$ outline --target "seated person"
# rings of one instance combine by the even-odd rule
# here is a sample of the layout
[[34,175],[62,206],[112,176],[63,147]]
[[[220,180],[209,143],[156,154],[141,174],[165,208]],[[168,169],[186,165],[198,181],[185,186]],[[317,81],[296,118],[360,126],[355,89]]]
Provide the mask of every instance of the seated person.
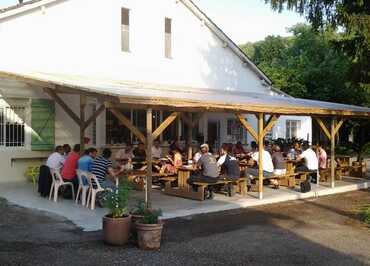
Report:
[[[86,150],[84,154],[78,161],[78,167],[77,165],[78,170],[86,172],[91,173],[92,169],[92,165],[94,160],[95,159],[97,154],[97,150],[94,148],[90,148]],[[88,179],[87,181],[84,177],[82,181],[85,186],[88,185]]]
[[220,151],[220,157],[217,163],[221,168],[225,178],[232,179],[239,179],[240,177],[240,169],[239,164],[236,158],[230,155],[231,154],[231,150],[229,149],[229,145],[225,144],[223,144]]
[[163,165],[162,166],[159,172],[161,173],[170,174],[176,174],[179,167],[181,167],[183,164],[182,159],[182,155],[180,151],[176,147],[171,153],[172,156],[167,156],[168,161]]
[[[201,146],[205,145],[204,144],[200,146],[200,150],[198,152],[197,151],[193,157],[193,163],[196,164],[197,164],[202,155]],[[213,155],[209,152],[208,153],[209,155]]]
[[133,150],[133,153],[135,160],[140,161],[145,161],[146,159],[146,152],[144,143],[140,142],[137,147]]
[[48,158],[46,164],[49,168],[49,169],[53,169],[58,170],[62,168],[65,161],[63,146],[56,146],[55,150]]
[[317,172],[319,165],[318,159],[315,152],[308,146],[307,146],[305,150],[299,155],[298,156],[296,162],[300,162],[300,161],[304,162],[304,164],[296,167],[295,171],[298,172]]
[[[221,170],[222,175],[220,177],[227,180],[236,180],[240,178],[240,169],[238,161],[235,157],[231,156],[232,147],[224,142],[220,150],[220,157],[217,162]],[[229,196],[234,196],[235,192],[234,187],[232,183],[228,183],[228,185],[226,186]]]
[[286,163],[282,152],[279,145],[276,144],[272,146],[272,160],[274,168],[274,175],[285,175],[286,173]]
[[145,164],[146,158],[146,152],[144,143],[139,143],[137,147],[133,150],[133,154],[134,156],[132,160],[134,163],[134,169],[136,169],[145,170],[146,166]]
[[94,148],[90,148],[86,150],[84,154],[78,161],[78,170],[80,170],[86,172],[91,172],[92,168],[92,164],[97,154],[97,150]]
[[156,141],[155,139],[154,144],[152,148],[152,158],[154,159],[158,159],[162,158],[162,149],[160,145],[160,143],[157,139]]
[[76,144],[71,152],[68,154],[61,172],[61,175],[64,181],[68,182],[72,182],[76,191],[77,191],[78,185],[78,180],[76,170],[77,170],[78,162],[79,158],[80,160],[80,144]]
[[323,148],[321,144],[317,144],[316,149],[317,156],[319,165],[319,169],[322,170],[323,170],[327,168],[327,154],[325,150]]
[[126,146],[118,151],[115,156],[115,160],[116,164],[115,163],[115,168],[120,168],[125,171],[128,171],[133,170],[133,166],[132,161],[134,157],[132,150],[132,146],[131,144],[127,144]]
[[246,154],[245,153],[245,151],[241,142],[239,140],[234,147],[233,150],[234,151],[232,151],[235,156],[240,155]]
[[112,161],[110,160],[112,153],[110,149],[106,148],[102,151],[102,155],[97,157],[94,161],[92,165],[92,171],[91,171],[97,178],[101,186],[106,189],[107,188],[115,189],[116,187],[116,183],[111,180],[106,177],[109,176],[113,178],[115,178],[124,171],[121,169],[115,172],[112,166]]
[[63,147],[63,154],[65,158],[66,158],[71,151],[71,146],[68,144],[64,144]]
[[[192,185],[195,182],[203,182],[213,184],[211,183],[216,183],[219,179],[218,180],[219,174],[219,169],[216,158],[211,154],[209,152],[209,148],[208,144],[202,144],[201,147],[201,151],[202,155],[198,161],[197,163],[197,167],[200,171],[200,175],[195,176],[191,176],[188,180],[188,183]],[[213,193],[212,188],[210,185],[207,192],[206,198],[213,198]],[[195,186],[194,189],[196,189]]]
[[[263,160],[262,166],[263,172],[263,176],[264,178],[272,176],[274,171],[274,168],[271,156],[269,152],[265,150],[264,149],[262,154]],[[248,189],[250,189],[251,188],[252,180],[259,177],[259,169],[257,168],[249,168],[249,166],[246,170],[246,177],[248,178],[247,183]],[[259,154],[258,147],[257,143],[253,141],[251,145],[252,150],[251,157],[256,166],[258,165],[259,158]]]

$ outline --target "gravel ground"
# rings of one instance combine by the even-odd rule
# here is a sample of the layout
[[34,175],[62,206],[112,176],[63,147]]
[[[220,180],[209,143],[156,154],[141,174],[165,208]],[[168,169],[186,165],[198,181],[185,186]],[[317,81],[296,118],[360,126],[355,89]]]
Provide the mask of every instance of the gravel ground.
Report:
[[50,214],[9,205],[5,200],[0,200],[0,265],[147,265],[336,265],[370,265],[370,229],[361,222],[356,210],[362,205],[370,202],[370,190],[367,190],[310,200],[292,202],[247,209],[203,215],[171,220],[166,223],[162,248],[160,252],[144,252],[139,250],[132,244],[122,248],[106,246],[101,242],[101,232],[85,233],[68,221],[60,217],[49,216]]

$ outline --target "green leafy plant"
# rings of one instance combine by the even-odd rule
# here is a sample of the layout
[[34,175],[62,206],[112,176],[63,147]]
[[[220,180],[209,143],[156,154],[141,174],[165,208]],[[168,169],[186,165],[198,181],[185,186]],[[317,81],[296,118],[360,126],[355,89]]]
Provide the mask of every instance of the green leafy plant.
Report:
[[135,207],[131,210],[131,214],[136,215],[144,215],[146,210],[146,203],[144,201],[140,200],[141,201],[138,201]]
[[159,218],[162,214],[162,210],[160,209],[154,210],[156,209],[146,209],[144,213],[143,218],[141,221],[141,223],[146,224],[158,224],[159,222]]
[[369,225],[370,225],[370,205],[367,205],[365,206],[360,209],[360,213],[363,220],[363,221]]
[[119,218],[123,217],[128,214],[128,208],[127,208],[131,187],[129,183],[127,182],[122,182],[115,190],[111,191],[107,191],[104,193],[106,193],[104,197],[104,206],[110,210],[112,218]]
[[26,177],[35,184],[37,183],[37,179],[39,175],[40,167],[38,166],[31,166],[27,167],[25,174]]

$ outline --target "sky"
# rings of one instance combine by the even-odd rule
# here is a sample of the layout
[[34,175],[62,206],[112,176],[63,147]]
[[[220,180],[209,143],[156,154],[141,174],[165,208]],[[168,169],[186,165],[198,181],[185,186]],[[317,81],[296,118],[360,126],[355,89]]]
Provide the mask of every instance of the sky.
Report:
[[[262,40],[269,35],[274,35],[289,36],[287,29],[295,24],[300,23],[305,21],[303,17],[293,12],[285,11],[280,14],[278,12],[272,11],[269,5],[264,3],[264,0],[192,0],[237,44],[243,44],[247,42],[253,42]],[[16,4],[18,0],[0,0],[0,7]]]

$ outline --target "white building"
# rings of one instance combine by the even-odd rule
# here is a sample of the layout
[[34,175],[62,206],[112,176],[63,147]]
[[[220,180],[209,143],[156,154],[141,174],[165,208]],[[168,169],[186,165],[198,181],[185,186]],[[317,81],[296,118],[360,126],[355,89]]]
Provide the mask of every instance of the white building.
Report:
[[[225,103],[229,93],[244,92],[289,97],[271,88],[271,82],[214,23],[189,0],[162,0],[158,1],[136,0],[41,0],[0,11],[0,71],[19,73],[37,73],[52,76],[94,77],[106,80],[121,80],[130,83],[139,90],[143,83],[156,87],[167,86],[186,88],[196,88],[200,91],[225,91]],[[68,143],[72,145],[80,141],[80,129],[58,104],[54,104],[40,88],[40,84],[0,77],[0,167],[2,171],[0,182],[21,179],[26,167],[33,159],[37,161],[46,156],[53,145]],[[253,140],[242,128],[234,115],[209,113],[199,121],[198,135],[202,135],[205,140],[215,144],[240,141],[247,143]],[[99,147],[135,140],[131,133],[120,125],[109,113],[104,111],[86,131],[92,145]],[[297,137],[311,141],[311,117],[281,117],[272,132],[271,138]],[[125,113],[137,127],[142,129],[145,125],[145,112],[127,109]],[[168,129],[161,138],[165,141],[184,134],[184,124],[180,121]],[[79,112],[79,97],[72,94],[65,94],[61,97],[75,113]],[[87,113],[92,113],[97,107],[97,100],[89,99]],[[168,114],[159,110],[155,115],[155,123],[159,124]],[[247,118],[256,128],[256,117],[248,114]],[[43,135],[44,140],[37,139],[37,135]]]

